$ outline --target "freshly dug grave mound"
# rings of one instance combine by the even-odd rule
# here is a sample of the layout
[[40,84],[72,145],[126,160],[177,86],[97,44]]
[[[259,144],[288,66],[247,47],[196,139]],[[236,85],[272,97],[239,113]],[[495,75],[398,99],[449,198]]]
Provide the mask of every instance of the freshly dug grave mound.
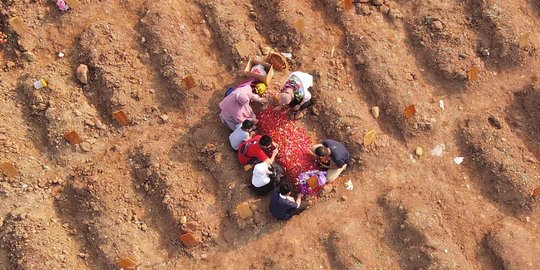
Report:
[[531,270],[536,269],[540,264],[540,240],[530,231],[518,225],[508,221],[502,223],[499,227],[495,229],[486,236],[486,244],[496,257],[495,259],[502,264],[502,268],[509,270]]
[[425,201],[420,201],[399,189],[394,189],[379,198],[379,203],[384,210],[387,217],[392,225],[391,229],[387,232],[391,244],[401,253],[401,260],[405,269],[472,269],[471,264],[462,252],[461,247],[450,238],[452,234],[448,231],[444,217],[440,213],[434,214],[437,208],[430,203]]
[[532,155],[526,151],[520,139],[515,135],[507,124],[501,118],[494,114],[485,113],[483,114],[469,118],[463,125],[461,129],[461,135],[464,141],[464,150],[470,155],[476,166],[483,174],[478,178],[482,179],[481,184],[485,194],[503,206],[511,212],[517,213],[530,211],[537,204],[531,195],[533,190],[540,184],[540,179],[538,179],[536,173],[538,170],[537,165],[527,163],[523,157]]
[[[533,86],[532,85],[531,89],[525,92],[525,96],[523,101],[523,105],[525,110],[529,117],[528,119],[535,132],[536,133],[540,132],[540,84],[537,84]],[[539,141],[540,143],[540,138]]]
[[277,163],[282,166],[284,170],[285,180],[290,182],[295,185],[296,189],[301,190],[296,180],[301,173],[317,169],[315,159],[310,153],[311,141],[307,134],[307,131],[288,118],[288,110],[273,111],[272,107],[261,112],[257,117],[259,120],[258,126],[261,133],[269,135],[278,146],[279,152],[276,159]]

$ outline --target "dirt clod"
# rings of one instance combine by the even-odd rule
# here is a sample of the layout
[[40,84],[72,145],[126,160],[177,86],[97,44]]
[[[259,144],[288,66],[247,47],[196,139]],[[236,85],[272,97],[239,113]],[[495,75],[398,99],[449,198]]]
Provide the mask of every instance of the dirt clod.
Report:
[[384,3],[380,0],[371,0],[371,4],[375,6],[382,6],[383,4]]
[[22,53],[22,55],[21,55],[23,59],[29,62],[33,62],[37,60],[37,56],[32,52],[29,51]]
[[444,28],[442,21],[438,20],[434,20],[431,22],[431,26],[433,30],[438,31],[442,31]]
[[76,71],[76,75],[79,81],[83,84],[88,84],[88,75],[89,69],[88,71],[88,66],[84,64],[82,64],[78,66]]

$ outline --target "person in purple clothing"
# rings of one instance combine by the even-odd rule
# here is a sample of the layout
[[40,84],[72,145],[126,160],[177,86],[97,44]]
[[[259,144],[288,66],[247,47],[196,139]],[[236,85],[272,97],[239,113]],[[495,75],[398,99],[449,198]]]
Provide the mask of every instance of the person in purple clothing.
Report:
[[328,182],[335,180],[345,169],[347,165],[351,160],[351,156],[349,152],[345,146],[340,142],[331,139],[327,139],[322,142],[322,144],[318,144],[311,147],[311,153],[318,157],[320,162],[320,166],[327,169],[327,178]]
[[237,125],[240,124],[245,120],[251,120],[254,124],[258,123],[254,112],[251,107],[251,102],[258,102],[264,104],[268,103],[267,102],[266,98],[262,98],[258,95],[254,93],[249,83],[237,88],[223,99],[219,104],[221,111],[219,115],[223,124],[233,131],[235,130]]
[[296,200],[290,196],[292,189],[291,183],[283,182],[272,194],[269,207],[270,211],[274,217],[280,220],[289,220],[292,216],[297,215],[306,209],[308,205],[302,204],[302,194],[300,193],[296,196]]

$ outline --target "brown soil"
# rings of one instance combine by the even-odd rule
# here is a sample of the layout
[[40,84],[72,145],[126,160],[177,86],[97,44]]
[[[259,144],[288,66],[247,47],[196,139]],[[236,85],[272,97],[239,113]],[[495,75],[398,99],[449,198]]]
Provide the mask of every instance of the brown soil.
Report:
[[[0,269],[115,269],[118,261],[128,256],[141,263],[139,269],[537,269],[539,222],[538,199],[531,194],[540,184],[540,93],[537,48],[539,39],[540,15],[539,1],[515,0],[354,1],[353,7],[345,11],[341,1],[326,0],[114,1],[79,0],[83,6],[62,14],[52,1],[22,1],[0,0],[0,31],[10,33],[10,41],[0,47],[0,163],[10,161],[19,171],[13,178],[0,173]],[[249,57],[262,57],[267,47],[292,54],[288,71],[276,72],[268,90],[275,94],[290,71],[301,70],[315,75],[314,106],[300,122],[315,143],[327,137],[343,141],[350,149],[354,160],[339,180],[324,188],[320,198],[310,198],[311,208],[287,222],[275,221],[268,211],[268,197],[258,197],[247,188],[251,173],[243,171],[228,143],[228,130],[219,122],[217,106],[226,88],[239,80]],[[28,31],[17,36],[7,21],[19,15]],[[236,212],[237,204],[248,202],[254,215],[242,220]],[[182,233],[191,233],[200,244],[189,249],[178,240]],[[81,84],[75,72],[81,64],[89,66],[88,84]],[[111,115],[119,109],[125,112],[131,124],[121,127]],[[364,133],[372,128],[378,134],[375,143],[367,147],[362,144]],[[62,135],[76,130],[83,143],[71,146]],[[36,90],[31,84],[42,77],[48,81],[49,87]],[[416,106],[416,115],[407,118],[403,112],[408,105]],[[479,68],[478,80],[470,81],[470,68]],[[430,150],[444,144],[442,155],[436,157]],[[382,110],[377,120],[370,113],[374,105]],[[423,147],[424,156],[414,157],[414,148]],[[343,182],[353,180],[354,190],[346,190]],[[455,157],[464,157],[463,164],[455,164]],[[191,76],[196,83],[193,87],[186,81]]]
[[[500,263],[500,266],[504,269],[535,269],[540,263],[539,250],[540,252],[540,242],[538,238],[517,224],[510,222],[504,222],[486,236],[486,247],[492,251],[496,261]],[[523,253],[522,250],[527,250],[530,252]]]

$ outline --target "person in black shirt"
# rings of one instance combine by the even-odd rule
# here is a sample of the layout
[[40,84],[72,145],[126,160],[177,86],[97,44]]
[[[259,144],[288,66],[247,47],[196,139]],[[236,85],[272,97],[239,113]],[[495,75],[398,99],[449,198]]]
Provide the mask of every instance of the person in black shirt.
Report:
[[292,188],[290,183],[285,182],[280,184],[279,188],[276,189],[272,194],[269,207],[270,211],[275,218],[282,220],[289,220],[293,216],[298,214],[307,208],[308,205],[302,204],[302,195],[300,192],[297,196],[295,201],[290,195]]
[[311,152],[318,157],[320,166],[327,169],[327,178],[328,182],[335,180],[345,169],[351,158],[350,154],[345,146],[340,142],[331,139],[327,139],[322,142],[322,144],[318,144],[311,147]]

